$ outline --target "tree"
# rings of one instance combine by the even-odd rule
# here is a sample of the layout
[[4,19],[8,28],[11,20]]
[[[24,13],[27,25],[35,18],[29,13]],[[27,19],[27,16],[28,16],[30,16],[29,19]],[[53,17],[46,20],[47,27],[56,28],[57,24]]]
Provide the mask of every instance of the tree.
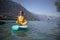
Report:
[[57,0],[55,3],[56,7],[58,12],[60,12],[60,0]]

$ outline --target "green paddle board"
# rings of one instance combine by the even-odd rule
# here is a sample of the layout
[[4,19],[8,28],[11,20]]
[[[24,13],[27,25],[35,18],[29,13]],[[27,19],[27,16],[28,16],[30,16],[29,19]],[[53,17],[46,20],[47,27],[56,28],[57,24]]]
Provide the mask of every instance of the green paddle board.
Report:
[[24,30],[28,28],[28,26],[27,25],[21,26],[23,25],[12,25],[12,30]]

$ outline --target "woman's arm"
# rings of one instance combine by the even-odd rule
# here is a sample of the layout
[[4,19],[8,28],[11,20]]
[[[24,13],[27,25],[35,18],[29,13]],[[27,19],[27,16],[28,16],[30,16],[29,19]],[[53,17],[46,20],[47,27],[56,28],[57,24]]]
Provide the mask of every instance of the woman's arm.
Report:
[[25,17],[24,19],[24,21],[27,25],[28,22]]
[[17,24],[18,22],[18,17],[16,22]]

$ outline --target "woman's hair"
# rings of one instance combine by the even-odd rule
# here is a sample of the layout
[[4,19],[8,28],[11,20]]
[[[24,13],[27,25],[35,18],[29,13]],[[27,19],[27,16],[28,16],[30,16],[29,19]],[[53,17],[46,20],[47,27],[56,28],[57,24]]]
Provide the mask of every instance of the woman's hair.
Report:
[[25,13],[21,10],[19,11],[23,14]]
[[19,14],[24,16],[24,13],[21,9],[20,12],[22,14]]

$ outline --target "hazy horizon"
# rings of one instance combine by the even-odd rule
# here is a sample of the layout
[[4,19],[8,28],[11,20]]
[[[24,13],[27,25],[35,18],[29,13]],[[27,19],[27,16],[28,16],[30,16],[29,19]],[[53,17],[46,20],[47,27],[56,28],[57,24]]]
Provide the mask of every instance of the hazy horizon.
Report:
[[55,1],[57,0],[11,0],[18,3],[19,4],[20,4],[29,11],[35,14],[41,15],[45,15],[50,16],[60,17],[59,15],[60,15],[57,11],[55,4]]

